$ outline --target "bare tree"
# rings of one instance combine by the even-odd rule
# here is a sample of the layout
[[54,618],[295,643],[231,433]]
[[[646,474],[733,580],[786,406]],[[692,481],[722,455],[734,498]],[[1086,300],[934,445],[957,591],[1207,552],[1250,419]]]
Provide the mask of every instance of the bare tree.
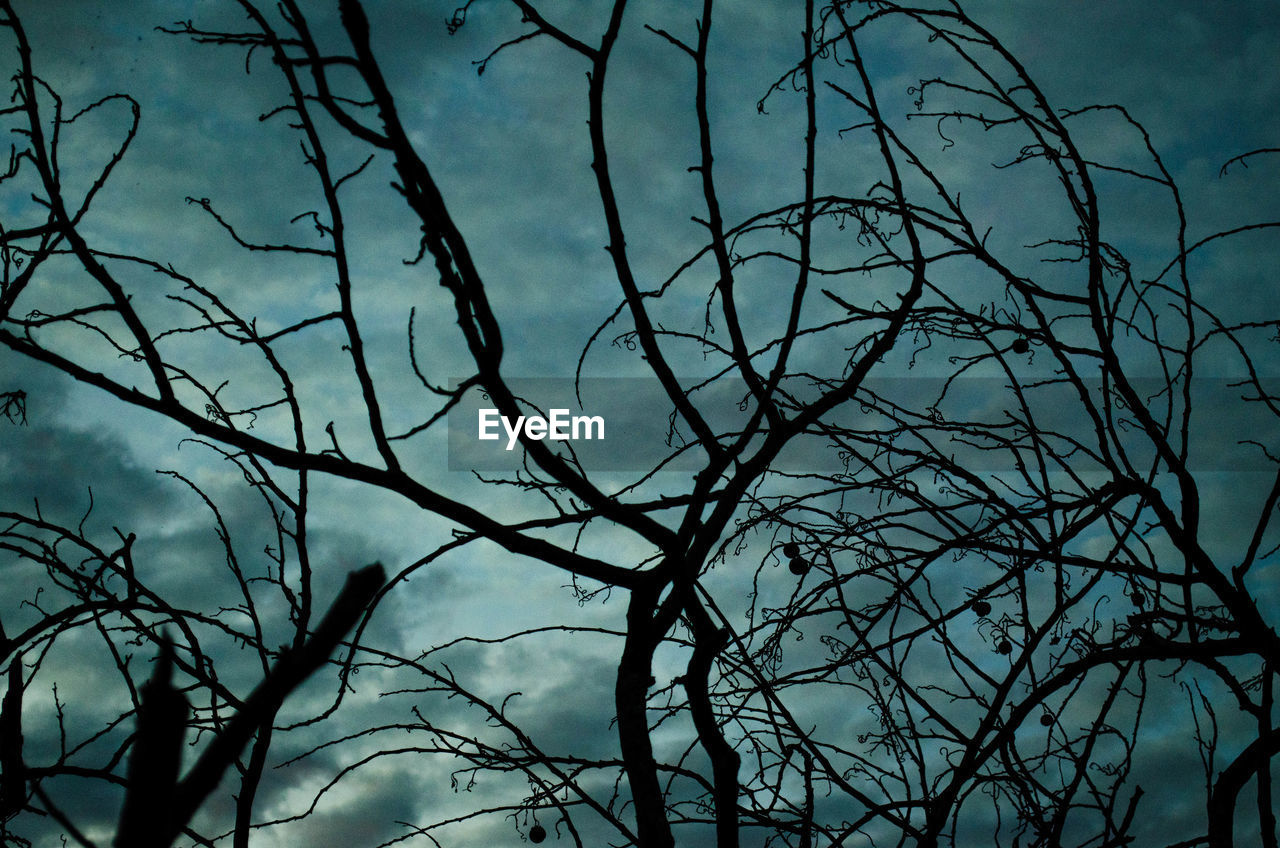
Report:
[[[573,122],[594,202],[584,211],[606,247],[613,308],[487,271],[496,246],[482,246],[452,196],[469,176],[424,141],[403,58],[381,52],[393,23],[353,0],[335,5],[239,1],[230,24],[183,21],[164,31],[242,57],[252,79],[274,81],[263,133],[278,132],[309,172],[303,236],[274,240],[237,221],[250,204],[187,197],[245,263],[232,281],[96,240],[96,204],[147,118],[128,94],[64,104],[10,3],[0,5],[16,56],[1,254],[0,343],[168,423],[237,469],[275,536],[250,563],[207,486],[172,472],[209,511],[235,598],[189,597],[137,564],[138,537],[119,529],[109,542],[36,513],[6,511],[0,544],[26,568],[26,627],[2,640],[9,681],[0,716],[0,789],[7,839],[22,843],[23,822],[50,815],[69,839],[96,844],[65,807],[76,780],[122,787],[119,844],[235,844],[306,819],[329,794],[392,763],[443,764],[469,800],[434,798],[376,841],[447,844],[486,822],[580,845],[1225,845],[1277,842],[1270,771],[1280,740],[1273,722],[1275,509],[1280,496],[1273,352],[1279,320],[1219,298],[1207,256],[1271,235],[1273,220],[1202,232],[1151,134],[1121,105],[1052,103],[1024,64],[958,4],[802,3],[787,12],[792,34],[769,33],[793,58],[751,104],[764,134],[791,142],[776,172],[722,176],[720,151],[736,144],[716,98],[736,88],[715,47],[725,9],[631,10],[623,0],[572,15],[513,0],[507,22],[468,20],[469,2],[448,21],[489,44],[478,71],[527,54],[581,81]],[[660,399],[643,410],[666,436],[629,446],[635,470],[605,470],[529,427],[517,431],[519,467],[466,480],[443,472],[439,434],[478,392],[508,422],[555,406],[521,375],[529,321],[572,325],[578,399],[604,350]],[[372,634],[380,612],[417,595],[413,578],[465,554],[534,562],[564,576],[584,618],[409,644]],[[330,614],[315,624],[315,584],[337,567],[313,560],[312,491],[323,479],[395,497],[451,536],[391,569],[357,571]],[[608,750],[529,729],[552,705],[522,706],[516,685],[467,664],[483,650],[549,659],[544,645],[607,644],[614,661]],[[634,85],[637,55],[679,68],[691,160],[646,163],[689,183],[649,222],[611,99]],[[114,718],[36,756],[23,743],[33,693],[55,684],[61,644],[80,651],[91,634],[107,653],[124,696]],[[269,765],[319,763],[339,749],[347,759],[309,784],[310,802],[283,814],[254,809]],[[326,280],[325,292],[253,313],[244,274]],[[123,116],[116,144],[90,172],[63,163],[81,128]],[[399,278],[369,268],[368,220],[399,222]],[[657,263],[642,255],[649,226],[689,232],[689,253]],[[319,699],[293,694],[333,654],[336,673]],[[1134,233],[1114,197],[1161,208]],[[19,386],[2,386],[11,427],[31,416]],[[1275,151],[1257,150],[1223,163],[1231,179]],[[1198,822],[1194,833],[1160,813],[1173,798]],[[255,668],[237,677],[231,646],[249,647]],[[390,312],[409,329],[390,338],[379,322]],[[185,771],[176,753],[185,740],[201,752]],[[344,389],[338,402],[308,384],[327,379]],[[1167,776],[1193,761],[1203,774]]]

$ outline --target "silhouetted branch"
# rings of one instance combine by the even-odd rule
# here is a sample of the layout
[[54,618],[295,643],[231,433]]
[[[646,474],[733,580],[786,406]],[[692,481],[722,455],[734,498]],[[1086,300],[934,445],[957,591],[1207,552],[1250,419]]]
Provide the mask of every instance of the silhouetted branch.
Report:
[[188,705],[184,695],[172,687],[173,648],[164,641],[151,681],[143,688],[133,752],[130,757],[128,785],[115,844],[143,848],[167,848],[182,831],[254,734],[270,733],[270,723],[289,694],[325,663],[385,581],[385,572],[379,563],[350,573],[343,588],[314,632],[300,647],[284,650],[266,676],[209,744],[180,783],[177,779],[186,727]]
[[26,771],[22,756],[23,739],[22,734],[22,706],[24,685],[22,655],[17,653],[10,661],[7,688],[0,709],[0,820],[6,821],[23,809],[26,804]]

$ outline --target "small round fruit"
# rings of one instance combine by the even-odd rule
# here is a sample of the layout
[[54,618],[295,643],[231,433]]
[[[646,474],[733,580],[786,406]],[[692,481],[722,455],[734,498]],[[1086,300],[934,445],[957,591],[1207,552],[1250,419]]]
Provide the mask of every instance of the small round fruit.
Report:
[[799,576],[804,574],[808,571],[810,566],[807,560],[798,556],[791,559],[789,565],[789,569],[792,574]]
[[1012,343],[1011,348],[1014,353],[1021,354],[1027,353],[1029,351],[1030,347],[1028,340],[1022,337],[1017,337]]
[[541,843],[547,838],[547,831],[539,824],[535,824],[529,831],[528,836],[531,842],[536,843],[534,844]]
[[1006,655],[1011,654],[1013,649],[1012,643],[1007,639],[1001,639],[997,644],[997,650],[999,654]]
[[1054,716],[1047,712],[1042,714],[1039,721],[1042,726],[1047,727],[1051,726],[1054,721]]
[[783,545],[782,549],[783,555],[789,558],[794,558],[798,556],[800,551],[798,543],[792,542],[788,542]]
[[986,616],[990,614],[992,610],[991,604],[985,600],[978,600],[973,602],[972,608],[977,615],[982,616]]

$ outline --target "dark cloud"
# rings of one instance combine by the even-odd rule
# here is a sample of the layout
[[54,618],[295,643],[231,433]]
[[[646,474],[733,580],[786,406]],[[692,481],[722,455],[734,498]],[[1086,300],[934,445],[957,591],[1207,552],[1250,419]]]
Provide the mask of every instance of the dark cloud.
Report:
[[100,397],[45,367],[31,366],[7,349],[0,354],[0,382],[6,391],[20,390],[26,393],[26,424],[0,420],[0,475],[6,483],[0,490],[0,508],[31,514],[38,500],[41,514],[49,521],[73,528],[84,518],[87,526],[101,531],[117,525],[124,533],[164,522],[179,491],[159,477],[143,456],[138,456],[109,418],[111,413]]
[[[41,72],[78,107],[114,91],[131,90],[143,104],[140,135],[85,226],[105,246],[170,260],[273,328],[336,303],[331,272],[310,262],[247,258],[188,196],[209,199],[254,240],[314,238],[306,224],[287,221],[318,204],[293,131],[257,117],[281,102],[282,92],[261,50],[249,66],[235,50],[202,48],[152,28],[190,15],[212,27],[244,25],[218,3],[131,3],[124,15],[91,0],[25,8]],[[376,48],[387,56],[389,82],[475,253],[503,323],[511,373],[565,378],[618,297],[598,284],[610,274],[584,134],[585,62],[541,40],[502,51],[478,75],[475,61],[523,30],[517,13],[499,4],[477,3],[466,26],[450,37],[443,22],[455,4],[369,3]],[[1233,175],[1216,176],[1224,157],[1275,142],[1280,33],[1267,3],[1138,2],[1013,4],[987,0],[973,14],[1009,43],[1057,106],[1130,103],[1209,211],[1193,225],[1204,233],[1251,215],[1273,200],[1267,179],[1242,202]],[[223,512],[234,552],[254,575],[264,575],[275,536],[269,513],[232,464],[167,427],[7,354],[0,354],[0,390],[27,390],[29,425],[0,424],[0,505],[77,525],[109,549],[118,529],[137,533],[141,567],[158,590],[193,607],[232,606],[240,600],[211,511],[188,486],[155,470],[178,469],[208,492]],[[617,80],[606,108],[632,253],[645,287],[656,287],[705,240],[687,211],[698,208],[697,150],[688,117],[690,64],[654,33],[638,32],[619,47]],[[715,22],[718,69],[743,68],[713,93],[725,214],[733,220],[800,192],[800,96],[786,87],[759,114],[755,103],[794,61],[801,22],[780,4],[730,3]],[[466,373],[446,300],[429,267],[402,265],[416,251],[418,231],[384,192],[393,172],[381,159],[350,186],[361,317],[390,420],[405,428],[422,419],[430,399],[405,364],[408,310],[417,305],[419,355],[440,382]],[[562,575],[536,573],[492,545],[473,545],[422,570],[383,602],[369,631],[370,643],[410,653],[468,634],[496,638],[522,628],[581,622],[617,627],[623,602],[579,608]],[[497,703],[512,693],[511,714],[549,752],[606,758],[617,745],[610,723],[617,639],[590,633],[562,633],[488,645],[464,644],[439,653],[464,682]],[[527,786],[493,777],[469,794],[452,791],[452,761],[408,756],[378,760],[324,795],[313,817],[261,833],[264,844],[369,845],[403,832],[394,823],[519,800]],[[318,605],[332,597],[348,569],[381,558],[393,572],[448,539],[447,529],[393,498],[374,498],[356,486],[316,481],[311,537]],[[1042,201],[1044,183],[987,168],[1017,151],[969,127],[965,158],[931,137],[925,147],[960,187],[976,218],[997,227],[992,243],[1019,248],[1032,225],[1053,233],[1068,218]],[[29,739],[33,755],[47,759],[57,748],[50,682],[57,678],[74,732],[94,733],[119,713],[122,692],[100,642],[84,631],[61,641],[35,682]],[[420,683],[369,669],[333,721],[279,739],[274,765],[357,728],[410,720],[420,701],[441,724],[501,738],[474,707],[438,696],[382,695]],[[364,427],[341,337],[322,326],[279,346],[287,364],[311,370],[298,384],[315,435],[332,419],[340,436]],[[1151,795],[1147,830],[1176,829],[1199,815],[1168,779],[1156,804],[1160,776],[1195,772],[1180,690],[1171,683],[1143,730],[1154,740],[1137,766]],[[1204,464],[1212,552],[1226,558],[1241,545],[1237,504],[1256,494],[1258,480],[1228,474],[1255,455],[1218,431],[1195,447]],[[1130,219],[1108,235],[1135,247],[1141,275],[1152,276],[1169,261],[1171,211],[1160,191],[1107,181],[1108,203]],[[257,806],[266,818],[301,813],[331,777],[362,754],[358,740],[270,771]],[[1200,254],[1224,285],[1213,296],[1242,313],[1275,305],[1268,258],[1253,249]],[[516,496],[446,472],[443,438],[433,435],[407,443],[413,469],[499,516],[515,515]],[[114,108],[67,130],[70,181],[81,188],[120,134],[125,113]],[[886,98],[909,111],[920,39],[887,29],[873,48]],[[1143,158],[1136,133],[1113,115],[1078,121],[1091,156],[1133,164]],[[244,369],[217,345],[179,338],[190,366],[204,375],[236,370],[232,392],[269,393],[261,365]],[[856,736],[876,720],[836,689],[795,704],[795,712]],[[712,280],[700,267],[674,291],[666,327],[699,329]],[[106,828],[117,795],[68,780],[56,788],[77,820]],[[605,331],[586,362],[589,373],[625,373],[641,366],[636,353],[608,343],[629,325],[620,320]],[[210,637],[227,683],[245,692],[261,677],[254,654]],[[840,185],[866,189],[860,143],[823,126],[823,151],[843,150],[848,173],[827,175]],[[337,684],[330,673],[311,681],[285,709],[290,719],[312,716],[331,701]],[[764,323],[775,313],[771,275],[745,276],[744,315]],[[10,634],[35,586],[20,563],[4,562],[7,585],[21,585],[0,607]],[[474,845],[513,840],[518,824],[499,815],[458,828]],[[717,596],[741,601],[755,566],[731,560],[714,575]],[[650,552],[592,528],[584,543],[629,566]],[[692,16],[682,2],[650,4],[645,13],[690,38]],[[547,12],[582,33],[598,33],[604,24],[574,3]],[[270,639],[284,638],[283,601],[257,586]],[[816,625],[806,642],[787,645],[787,660],[797,665],[821,659]],[[132,279],[158,310],[179,287],[161,288],[148,272]],[[1071,275],[1026,255],[1027,270],[1067,286]],[[796,584],[776,568],[760,584],[781,598]],[[315,20],[324,42],[341,43],[331,8]],[[616,414],[648,421],[668,412],[647,402]],[[978,577],[957,569],[939,592],[960,592]],[[681,672],[684,656],[663,657],[659,687]],[[1237,401],[1217,387],[1207,395],[1216,414]],[[1047,423],[1071,425],[1073,411],[1052,406]],[[69,284],[37,293],[44,303],[71,295]],[[354,168],[361,156],[340,143],[333,153]],[[673,751],[688,743],[687,727],[665,737]],[[706,363],[692,354],[681,361],[692,373]],[[1232,433],[1263,429],[1237,418]],[[134,660],[142,670],[152,651],[143,645]],[[281,433],[265,413],[260,432]],[[599,780],[601,798],[612,791],[610,775]],[[628,442],[618,450],[648,458]]]

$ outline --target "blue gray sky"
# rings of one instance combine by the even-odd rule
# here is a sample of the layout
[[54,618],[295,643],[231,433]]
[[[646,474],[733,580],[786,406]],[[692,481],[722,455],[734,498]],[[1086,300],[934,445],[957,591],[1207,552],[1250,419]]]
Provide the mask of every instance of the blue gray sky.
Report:
[[[95,247],[153,258],[199,281],[269,331],[333,307],[333,279],[319,262],[243,252],[192,198],[205,200],[252,241],[320,244],[304,215],[319,204],[295,134],[281,117],[260,121],[284,96],[266,54],[211,48],[155,29],[187,18],[209,28],[243,25],[234,2],[44,0],[14,4],[29,32],[37,71],[73,112],[116,92],[129,92],[142,108],[138,136],[82,224]],[[572,378],[586,343],[619,303],[590,167],[584,61],[543,39],[504,50],[476,70],[493,48],[524,30],[510,4],[481,0],[454,36],[445,27],[456,2],[368,2],[373,42],[404,120],[471,246],[504,331],[510,376]],[[1280,156],[1219,170],[1230,157],[1280,142],[1280,22],[1274,2],[1011,1],[962,4],[1006,45],[1059,108],[1123,103],[1144,126],[1185,195],[1190,240],[1274,215]],[[27,425],[0,424],[0,509],[40,513],[110,545],[114,528],[138,534],[136,555],[158,587],[197,606],[236,602],[213,512],[172,470],[200,486],[219,507],[235,552],[256,569],[275,538],[269,514],[236,466],[174,425],[1,349],[0,389],[27,392]],[[654,0],[631,8],[605,105],[614,170],[632,258],[645,286],[655,288],[703,245],[700,212],[691,64],[641,22],[693,39],[694,10],[677,0]],[[519,801],[523,787],[513,776],[486,776],[469,792],[454,788],[447,759],[407,755],[377,760],[324,792],[327,781],[381,740],[353,739],[269,772],[256,807],[262,821],[315,813],[259,831],[254,845],[373,845],[406,833],[405,825],[463,817],[438,835],[443,846],[515,844],[528,819],[469,812]],[[800,196],[803,98],[787,86],[756,106],[799,55],[802,3],[734,1],[719,7],[712,39],[712,114],[725,219],[732,222]],[[418,358],[441,383],[469,374],[448,299],[427,265],[411,266],[419,230],[388,189],[390,163],[378,158],[349,187],[348,227],[365,341],[392,432],[409,430],[433,407],[409,365],[406,329],[413,308]],[[619,630],[625,607],[620,597],[579,599],[560,572],[477,543],[435,559],[384,600],[370,626],[369,643],[409,655],[465,637],[493,638],[548,625]],[[543,748],[608,758],[614,751],[611,696],[619,639],[597,632],[538,636],[519,642],[456,644],[434,655],[489,699],[519,692],[510,712]],[[397,571],[449,542],[453,526],[365,486],[315,477],[309,530],[319,599],[332,597],[347,570],[378,559]],[[999,246],[1012,250],[1063,224],[1052,185],[993,167],[1018,151],[975,127],[924,119],[904,123]],[[59,640],[30,688],[24,716],[29,752],[52,754],[57,744],[53,684],[73,732],[95,733],[124,703],[96,633]],[[329,421],[349,456],[374,460],[337,332],[323,325],[281,346],[317,442]],[[1276,240],[1260,234],[1197,253],[1198,294],[1230,321],[1277,315]],[[1172,217],[1165,197],[1132,179],[1101,177],[1106,231],[1147,279],[1170,261]],[[1147,723],[1150,821],[1138,829],[1148,845],[1172,841],[1185,811],[1171,773],[1198,781],[1199,761],[1184,724]],[[442,427],[397,444],[418,477],[491,515],[514,520],[543,510],[512,489],[486,486],[448,464],[449,434]],[[272,764],[373,723],[408,720],[409,699],[379,694],[424,684],[365,669],[342,710],[313,730],[280,736]],[[954,69],[919,34],[888,27],[868,41],[867,54],[887,113],[910,114],[918,80]],[[123,136],[129,111],[116,101],[64,128],[64,181],[77,197]],[[175,346],[182,363],[216,385],[225,374],[230,404],[258,396],[271,375],[235,347],[196,337]],[[1206,469],[1207,514],[1229,552],[1237,507],[1255,500],[1259,483],[1236,453]],[[1113,114],[1078,118],[1078,141],[1090,159],[1133,167],[1146,161],[1141,137]],[[835,107],[819,126],[823,184],[866,187],[864,141],[842,139]],[[37,573],[15,558],[0,558],[7,591],[0,615],[10,636],[32,620]],[[646,368],[611,324],[581,363],[590,377],[643,376]],[[22,305],[50,312],[86,301],[85,280],[55,267],[42,277]],[[91,837],[107,842],[115,795],[67,786],[64,801]],[[131,367],[89,334],[69,332],[55,341],[66,354],[128,381]],[[668,329],[699,329],[708,288],[693,284],[675,289],[658,311]],[[566,0],[538,7],[575,33],[598,34],[606,19],[598,4]],[[631,534],[599,530],[582,544],[634,566],[652,551]],[[39,219],[27,185],[0,186],[0,219],[9,230]],[[157,274],[134,269],[127,278],[158,321],[177,314]],[[502,738],[463,703],[428,699],[440,724]],[[822,722],[838,714],[852,734],[867,717],[817,696],[796,708]],[[742,610],[751,569],[714,577],[716,596]],[[330,679],[303,690],[285,711],[295,718],[313,714],[331,695]],[[745,288],[744,314],[763,326],[776,310],[763,283]],[[339,45],[335,2],[306,2],[319,36]],[[227,641],[226,679],[247,690],[257,670]],[[666,411],[628,408],[606,394],[590,412],[650,420]],[[1240,434],[1206,424],[1205,453],[1231,453]],[[674,471],[649,483],[650,493],[684,491],[689,474]],[[659,657],[659,684],[679,674],[686,658],[677,650]],[[24,834],[41,846],[58,844],[56,827],[33,820]],[[637,477],[626,467],[599,473],[601,487],[621,487]],[[331,154],[355,167],[365,154],[351,142],[335,142]],[[1206,369],[1205,377],[1239,377],[1228,351]],[[282,440],[281,420],[263,412],[257,432]],[[1176,687],[1152,697],[1162,710],[1186,705]],[[678,728],[657,736],[664,752],[689,744]],[[679,363],[692,379],[712,366],[690,355]],[[770,548],[763,538],[739,557],[757,565]],[[1271,377],[1280,376],[1280,357],[1257,360]],[[12,68],[17,53],[6,35],[0,53]],[[205,813],[226,820],[225,798]],[[1275,448],[1275,431],[1250,434]],[[1024,257],[1036,274],[1058,274]]]

